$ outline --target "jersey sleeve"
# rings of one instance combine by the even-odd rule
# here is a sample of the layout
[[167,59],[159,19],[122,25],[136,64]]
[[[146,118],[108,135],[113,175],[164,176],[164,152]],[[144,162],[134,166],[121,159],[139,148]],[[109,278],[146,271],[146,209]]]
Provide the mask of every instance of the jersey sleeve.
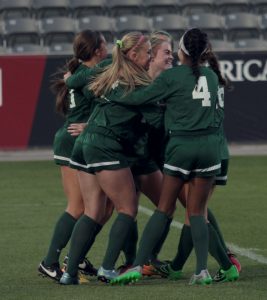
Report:
[[75,73],[68,78],[67,78],[66,82],[66,86],[70,89],[78,89],[83,87],[89,80],[91,72],[91,69],[88,68],[88,70],[84,70],[81,72],[79,72]]
[[108,95],[108,100],[119,103],[126,105],[131,105],[136,106],[144,104],[157,103],[163,101],[175,92],[175,85],[171,83],[173,82],[169,75],[168,70],[161,73],[149,86],[137,88],[136,90],[124,96],[120,97],[119,98],[116,92],[116,89]]
[[66,80],[66,84],[69,89],[76,89],[81,88],[88,84],[91,77],[95,75],[103,68],[109,65],[112,61],[111,59],[107,59],[94,66],[96,67],[91,68],[87,68],[80,72],[77,72],[72,75]]

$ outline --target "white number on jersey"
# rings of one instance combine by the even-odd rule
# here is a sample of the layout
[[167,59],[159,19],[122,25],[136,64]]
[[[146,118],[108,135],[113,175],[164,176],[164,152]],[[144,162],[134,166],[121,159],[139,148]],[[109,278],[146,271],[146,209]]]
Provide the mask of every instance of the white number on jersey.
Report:
[[218,90],[217,94],[218,100],[218,107],[223,108],[224,108],[224,89],[223,87],[219,87]]
[[72,89],[69,91],[70,97],[70,106],[68,107],[73,108],[76,106],[75,102],[74,93],[74,89]]
[[207,107],[207,106],[211,106],[210,96],[210,92],[208,91],[208,87],[207,80],[205,76],[200,76],[198,80],[198,82],[193,91],[192,94],[193,99],[201,99],[202,101],[202,106]]

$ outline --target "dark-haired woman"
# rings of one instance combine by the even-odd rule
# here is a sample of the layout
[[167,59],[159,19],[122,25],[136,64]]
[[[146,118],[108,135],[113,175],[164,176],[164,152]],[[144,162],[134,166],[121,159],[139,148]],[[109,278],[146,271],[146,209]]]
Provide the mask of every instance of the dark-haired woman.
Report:
[[[219,150],[219,144],[218,131],[222,120],[218,117],[217,106],[220,75],[219,71],[202,65],[202,59],[209,47],[207,35],[196,27],[187,31],[180,40],[178,55],[181,65],[165,71],[149,86],[140,91],[136,91],[126,97],[119,99],[110,95],[109,100],[115,102],[121,101],[125,104],[132,105],[146,104],[166,100],[165,127],[169,134],[169,139],[165,150],[164,175],[163,186],[159,205],[145,228],[133,268],[113,280],[112,284],[125,284],[139,280],[142,275],[142,267],[146,262],[151,250],[156,242],[160,238],[168,220],[170,214],[173,210],[178,196],[185,182],[189,185],[186,207],[189,217],[193,242],[197,261],[195,273],[190,280],[190,284],[206,285],[211,283],[212,279],[207,269],[208,245],[208,228],[205,215],[208,197],[212,188],[216,175],[220,173],[221,161]],[[235,276],[238,277],[238,271],[236,270]]]
[[[68,202],[66,209],[56,223],[48,251],[45,257],[38,267],[38,271],[43,275],[57,281],[61,278],[62,274],[59,263],[59,257],[62,250],[67,244],[71,236],[75,224],[84,211],[84,206],[81,192],[76,170],[69,167],[70,158],[77,135],[82,131],[91,113],[91,103],[84,96],[81,90],[77,89],[68,90],[63,79],[63,74],[60,74],[60,79],[56,79],[52,87],[57,94],[56,101],[56,107],[57,111],[65,116],[65,123],[56,133],[53,146],[55,163],[60,166],[63,188]],[[65,73],[67,71],[73,74],[86,74],[88,68],[92,68],[107,56],[107,48],[105,39],[101,33],[89,30],[84,30],[76,35],[73,43],[74,57],[67,63]],[[87,268],[90,272],[97,273],[86,259],[81,266],[82,269]]]

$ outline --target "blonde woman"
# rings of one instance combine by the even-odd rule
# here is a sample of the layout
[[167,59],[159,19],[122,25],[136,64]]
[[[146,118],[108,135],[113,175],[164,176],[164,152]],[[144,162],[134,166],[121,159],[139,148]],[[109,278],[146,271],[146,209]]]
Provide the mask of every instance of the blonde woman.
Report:
[[[80,219],[76,224],[72,237],[67,272],[63,274],[60,283],[66,285],[79,283],[77,275],[78,269],[76,265],[82,250],[77,250],[85,247],[93,236],[97,222],[95,218],[102,209],[105,194],[112,201],[118,214],[111,228],[108,246],[102,265],[98,271],[98,278],[104,281],[108,281],[116,276],[115,263],[130,231],[133,226],[137,212],[137,195],[133,176],[130,168],[136,159],[136,150],[134,146],[137,138],[133,131],[145,116],[147,120],[152,122],[150,115],[147,111],[147,107],[142,112],[142,108],[128,109],[122,105],[114,105],[108,101],[108,95],[114,88],[118,87],[118,98],[141,86],[147,85],[152,81],[147,72],[149,66],[151,46],[148,37],[138,32],[132,32],[124,36],[113,49],[112,63],[103,70],[90,85],[90,89],[99,99],[86,127],[83,142],[83,152],[88,172],[83,172],[82,181],[86,182],[85,186],[88,192],[88,196],[85,202],[85,217]],[[87,233],[82,238],[80,228],[86,228]],[[74,242],[79,239],[79,246]]]

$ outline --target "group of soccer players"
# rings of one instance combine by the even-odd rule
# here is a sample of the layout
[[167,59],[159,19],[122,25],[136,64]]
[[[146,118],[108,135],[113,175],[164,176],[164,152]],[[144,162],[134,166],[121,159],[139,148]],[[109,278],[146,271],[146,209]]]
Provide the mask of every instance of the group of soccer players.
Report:
[[[223,89],[226,83],[220,72],[218,62],[213,52],[206,33],[194,27],[184,33],[179,44],[178,56],[180,65],[173,67],[173,40],[167,32],[159,31],[147,36],[139,32],[130,32],[114,45],[111,60],[104,60],[107,55],[106,41],[101,33],[89,30],[78,33],[74,41],[74,57],[68,62],[66,74],[54,82],[53,87],[57,94],[57,109],[66,116],[66,121],[56,134],[54,142],[54,161],[60,165],[64,190],[68,200],[67,208],[56,224],[47,254],[39,266],[39,272],[66,285],[79,284],[83,279],[80,274],[95,275],[99,280],[112,284],[127,284],[141,279],[143,275],[159,274],[163,277],[178,280],[182,275],[182,269],[193,248],[196,254],[196,269],[189,283],[207,285],[213,281],[220,282],[237,280],[242,266],[226,246],[214,215],[206,206],[216,184],[226,184],[229,153],[223,131]],[[159,262],[157,256],[167,236],[178,198],[186,209],[186,220],[181,233],[177,254],[171,262]],[[108,245],[101,266],[96,270],[86,257],[98,234],[112,214],[114,209],[118,213],[110,231]],[[140,193],[145,194],[157,208],[144,229],[137,252],[138,232],[136,218]],[[219,262],[219,272],[212,278],[207,269],[208,252]],[[63,272],[59,263],[60,252],[71,241]],[[122,250],[127,260],[122,268],[116,270],[115,264]]]

